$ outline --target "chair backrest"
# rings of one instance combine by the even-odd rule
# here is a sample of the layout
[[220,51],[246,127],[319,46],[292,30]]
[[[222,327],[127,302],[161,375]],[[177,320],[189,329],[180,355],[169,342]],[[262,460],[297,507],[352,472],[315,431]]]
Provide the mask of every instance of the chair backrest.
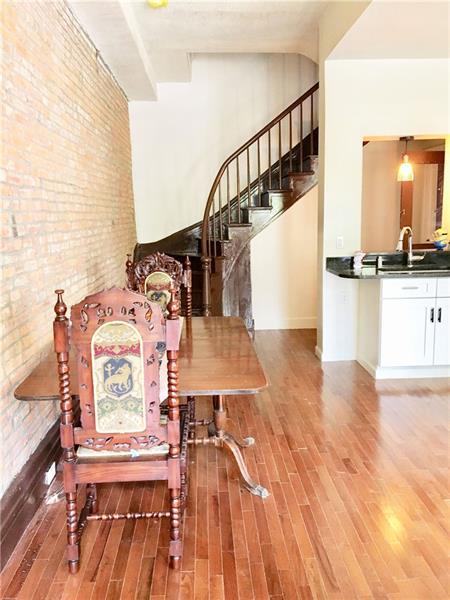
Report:
[[[74,429],[74,443],[93,450],[126,451],[149,449],[167,442],[167,429],[160,424],[159,393],[160,383],[157,344],[165,343],[169,350],[178,350],[179,331],[178,304],[175,298],[175,290],[172,285],[171,293],[173,301],[169,302],[169,317],[167,322],[159,305],[146,300],[143,296],[128,290],[113,288],[89,296],[71,308],[71,323],[66,322],[62,294],[59,290],[55,312],[61,316],[55,319],[55,350],[64,353],[64,343],[60,341],[65,338],[68,352],[68,338],[76,350],[81,414],[81,427]],[[67,335],[60,331],[58,344],[58,328],[66,326]],[[174,366],[173,361],[168,376]]]
[[131,255],[127,255],[126,269],[128,289],[137,291],[145,295],[150,301],[159,303],[164,313],[167,316],[167,306],[170,297],[169,290],[172,284],[176,287],[179,301],[181,297],[181,286],[183,285],[186,289],[186,305],[185,312],[188,317],[192,316],[192,274],[190,261],[188,255],[186,258],[184,271],[182,264],[174,258],[162,253],[156,252],[135,263],[131,259]]

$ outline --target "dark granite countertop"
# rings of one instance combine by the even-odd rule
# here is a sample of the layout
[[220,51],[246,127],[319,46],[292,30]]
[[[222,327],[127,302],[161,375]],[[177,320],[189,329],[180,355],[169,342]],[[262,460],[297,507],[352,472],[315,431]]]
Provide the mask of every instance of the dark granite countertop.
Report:
[[[353,270],[353,257],[349,256],[341,257],[328,257],[326,260],[326,270],[335,275],[344,278],[356,279],[363,280],[368,279],[397,278],[450,277],[450,251],[429,251],[425,252],[415,251],[415,255],[425,254],[423,260],[414,263],[414,267],[408,268],[406,264],[407,254],[403,252],[387,253],[374,253],[368,254],[364,257],[362,269],[358,270]],[[376,266],[377,256],[383,256],[383,266],[379,271]]]

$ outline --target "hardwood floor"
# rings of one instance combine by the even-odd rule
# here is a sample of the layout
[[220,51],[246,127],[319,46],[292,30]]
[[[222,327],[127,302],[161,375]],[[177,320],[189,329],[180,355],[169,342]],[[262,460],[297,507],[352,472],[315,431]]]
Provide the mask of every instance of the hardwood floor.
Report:
[[[449,597],[447,515],[444,499],[448,497],[448,382],[442,380],[386,381],[377,383],[355,363],[332,363],[322,367],[313,354],[314,331],[273,331],[256,333],[256,348],[272,385],[257,397],[229,399],[230,422],[227,427],[238,434],[255,436],[257,445],[244,451],[250,471],[272,494],[266,501],[253,496],[240,487],[235,466],[222,450],[203,446],[191,451],[189,502],[184,522],[184,554],[181,572],[168,571],[168,524],[140,521],[90,522],[82,539],[80,573],[70,576],[65,565],[64,504],[44,507],[30,524],[2,575],[2,597],[30,600],[203,599],[290,599],[299,598],[432,600]],[[164,483],[153,484],[100,485],[100,506],[107,506],[107,512],[159,510],[167,499]],[[209,415],[205,399],[199,403],[201,417]]]

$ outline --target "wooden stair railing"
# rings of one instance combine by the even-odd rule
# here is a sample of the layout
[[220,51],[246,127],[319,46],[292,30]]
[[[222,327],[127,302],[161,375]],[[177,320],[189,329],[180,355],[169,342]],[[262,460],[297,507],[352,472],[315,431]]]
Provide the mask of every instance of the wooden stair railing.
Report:
[[[230,226],[248,225],[245,216],[250,208],[263,208],[264,191],[288,189],[285,175],[289,173],[303,173],[304,159],[317,153],[314,119],[317,114],[314,104],[320,84],[318,82],[228,157],[221,166],[212,185],[205,208],[201,231],[201,260],[203,276],[203,314],[208,317],[211,313],[211,263],[217,256],[218,242],[226,241],[226,233]],[[271,131],[276,127],[275,145]],[[273,163],[274,144],[276,158]],[[286,151],[283,155],[283,138]],[[252,171],[257,174],[252,181]]]

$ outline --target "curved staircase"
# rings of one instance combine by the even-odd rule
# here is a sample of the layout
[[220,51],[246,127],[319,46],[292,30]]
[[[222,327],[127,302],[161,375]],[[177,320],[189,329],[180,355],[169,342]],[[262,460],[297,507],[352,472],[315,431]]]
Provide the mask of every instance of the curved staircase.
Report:
[[156,251],[164,252],[181,260],[186,254],[191,257],[193,276],[193,314],[242,316],[249,328],[253,327],[251,304],[250,241],[255,236],[317,184],[318,168],[318,148],[317,105],[319,84],[317,83],[227,158],[221,167],[213,183],[205,208],[203,220],[156,242],[136,245],[134,252],[135,262]]

